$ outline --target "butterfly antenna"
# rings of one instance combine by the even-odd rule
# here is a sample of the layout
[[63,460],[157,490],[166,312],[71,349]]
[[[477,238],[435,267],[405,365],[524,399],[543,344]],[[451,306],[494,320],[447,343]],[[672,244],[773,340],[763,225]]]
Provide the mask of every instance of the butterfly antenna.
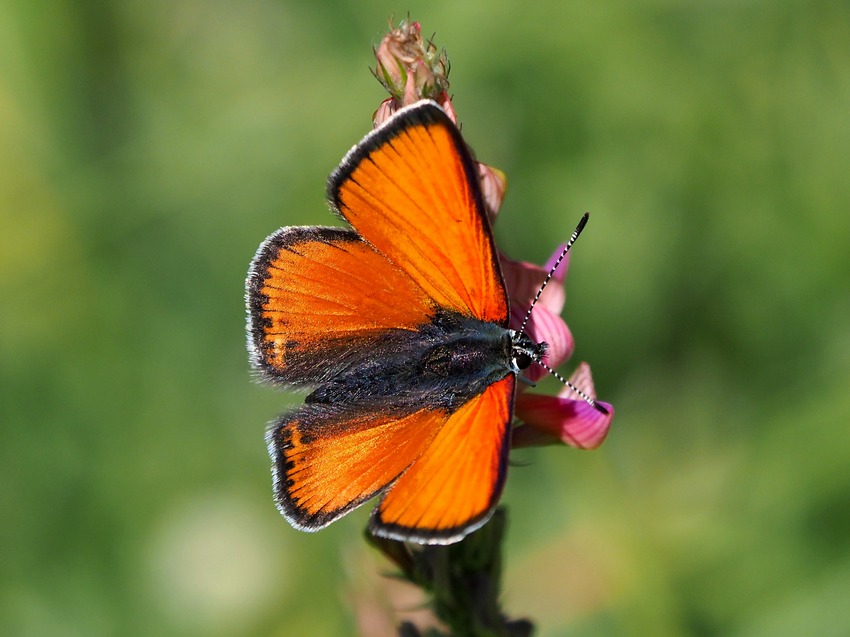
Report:
[[[567,243],[554,263],[537,292],[523,320],[519,333],[523,335],[534,307],[540,298],[544,289],[548,285],[557,269],[569,252],[584,228],[589,218],[587,211],[580,220]],[[534,361],[546,370],[554,377],[564,385],[568,387],[592,407],[604,414],[609,414],[608,410],[585,392],[565,378],[537,357]]]
[[537,292],[524,318],[519,332],[524,333],[532,311],[539,299],[543,291],[553,277],[555,272],[568,253],[587,223],[590,214],[587,211],[582,217],[566,245],[556,260]]
[[539,360],[535,361],[535,362],[544,368],[553,376],[563,384],[568,387],[577,394],[592,407],[604,414],[609,414],[608,410],[598,402],[546,364]]

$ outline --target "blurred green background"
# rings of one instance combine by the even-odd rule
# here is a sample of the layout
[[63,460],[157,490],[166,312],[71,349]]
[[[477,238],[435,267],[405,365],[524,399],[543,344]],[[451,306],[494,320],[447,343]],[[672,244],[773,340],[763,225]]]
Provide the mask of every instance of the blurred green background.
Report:
[[607,444],[594,453],[552,447],[517,454],[504,499],[511,514],[504,595],[507,611],[537,619],[540,636],[844,636],[850,634],[850,66],[850,4],[835,2],[448,2],[208,2],[3,1],[0,8],[0,635],[306,635],[318,637],[380,632],[388,605],[410,608],[416,602],[382,589],[381,564],[359,537],[369,511],[364,509],[315,536],[292,531],[272,506],[264,424],[299,399],[250,382],[244,344],[243,280],[258,242],[280,225],[333,223],[324,203],[324,178],[366,130],[383,92],[368,70],[389,16],[410,13],[449,52],[454,103],[478,158],[507,171],[511,187],[495,231],[500,245],[512,257],[541,262],[588,209],[593,217],[573,256],[565,315],[578,342],[576,358],[592,364],[599,394],[618,410]]

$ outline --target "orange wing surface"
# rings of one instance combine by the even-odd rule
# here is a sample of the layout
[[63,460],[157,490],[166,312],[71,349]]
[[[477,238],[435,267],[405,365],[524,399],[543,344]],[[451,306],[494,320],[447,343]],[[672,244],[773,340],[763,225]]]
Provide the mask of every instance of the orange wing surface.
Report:
[[349,153],[329,180],[329,198],[338,211],[362,237],[406,273],[431,299],[444,308],[506,327],[508,318],[506,294],[480,189],[477,167],[457,128],[435,102],[420,102],[404,109],[368,136]]
[[276,504],[294,527],[311,531],[324,527],[371,498],[388,489],[369,526],[378,535],[416,541],[446,543],[455,541],[487,521],[496,505],[505,480],[515,379],[511,374],[494,384],[452,413],[426,408],[401,416],[368,410],[360,406],[335,407],[308,405],[283,419],[268,432],[268,447],[273,460]]
[[445,412],[425,409],[400,417],[352,409],[334,410],[325,406],[319,409],[306,406],[269,431],[268,444],[274,463],[275,493],[278,507],[292,525],[303,530],[316,530],[322,528],[383,490],[422,455],[446,420]]
[[413,330],[431,319],[432,303],[423,292],[409,277],[349,230],[335,228],[287,227],[272,235],[260,246],[248,276],[247,301],[249,316],[249,347],[253,364],[270,379],[293,384],[310,384],[355,356],[368,356],[368,346],[392,330]]
[[392,487],[375,510],[369,527],[377,535],[399,539],[446,543],[456,541],[488,520],[497,503],[505,480],[514,394],[515,376],[508,375],[462,406],[449,417],[426,450]]

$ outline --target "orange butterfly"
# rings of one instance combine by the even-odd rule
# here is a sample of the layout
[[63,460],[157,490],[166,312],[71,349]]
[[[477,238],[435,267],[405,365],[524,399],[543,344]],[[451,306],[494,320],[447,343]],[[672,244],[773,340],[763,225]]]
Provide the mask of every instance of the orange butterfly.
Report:
[[247,278],[248,342],[252,363],[265,379],[285,387],[311,389],[302,407],[278,419],[267,432],[277,506],[293,527],[310,532],[324,527],[375,496],[380,498],[368,525],[374,535],[422,543],[452,543],[483,524],[491,517],[505,483],[517,374],[544,355],[546,346],[508,328],[508,299],[482,198],[477,166],[454,123],[435,102],[422,101],[403,109],[355,146],[328,180],[330,205],[351,227],[285,227],[272,234],[258,249]]

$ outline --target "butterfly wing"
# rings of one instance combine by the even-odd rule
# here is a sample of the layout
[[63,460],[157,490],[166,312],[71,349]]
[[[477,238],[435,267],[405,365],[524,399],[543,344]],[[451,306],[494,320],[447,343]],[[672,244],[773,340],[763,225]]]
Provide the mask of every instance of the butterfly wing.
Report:
[[266,379],[293,386],[317,384],[371,354],[374,345],[392,331],[413,330],[430,319],[431,302],[411,279],[349,229],[313,227],[286,227],[271,235],[258,249],[247,278],[248,344],[252,364]]
[[390,489],[373,513],[369,528],[374,534],[395,539],[428,543],[451,543],[459,540],[466,534],[484,524],[495,509],[505,481],[510,438],[510,426],[513,410],[515,376],[509,375],[491,385],[450,415],[423,453]]
[[403,109],[349,152],[338,169],[330,177],[328,186],[330,202],[362,237],[401,269],[440,307],[507,327],[507,299],[490,227],[484,208],[476,165],[456,126],[435,102],[423,101]]
[[425,408],[409,413],[394,412],[380,405],[361,405],[340,406],[306,405],[292,414],[284,417],[269,430],[267,441],[273,464],[275,496],[278,507],[290,523],[297,528],[310,531],[322,528],[384,490],[423,454],[447,418],[442,411]]
[[387,490],[369,525],[373,532],[386,537],[428,543],[450,543],[486,522],[492,514],[504,483],[515,378],[511,375],[493,384],[452,413],[426,407],[403,415],[381,405],[306,406],[276,423],[268,433],[268,446],[273,459],[276,502],[283,515],[297,528],[310,531],[319,530],[371,498]]

